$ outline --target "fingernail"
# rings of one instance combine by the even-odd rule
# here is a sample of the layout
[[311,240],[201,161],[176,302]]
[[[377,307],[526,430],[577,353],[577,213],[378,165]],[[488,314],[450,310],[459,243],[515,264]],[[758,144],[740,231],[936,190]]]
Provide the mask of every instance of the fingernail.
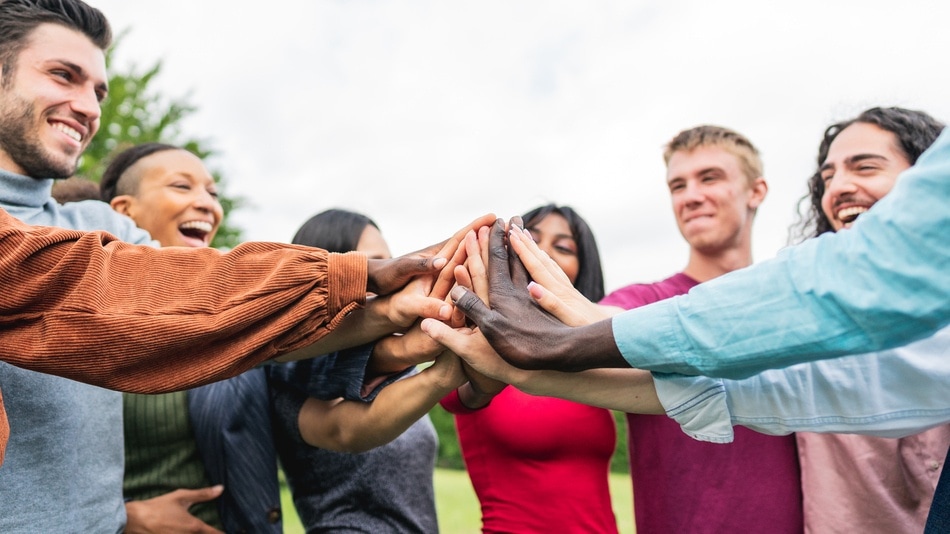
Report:
[[465,295],[466,289],[460,286],[455,286],[451,291],[451,296],[453,301],[456,302]]
[[433,267],[437,269],[442,269],[440,268],[444,267],[447,262],[448,261],[444,258],[440,257],[433,260]]

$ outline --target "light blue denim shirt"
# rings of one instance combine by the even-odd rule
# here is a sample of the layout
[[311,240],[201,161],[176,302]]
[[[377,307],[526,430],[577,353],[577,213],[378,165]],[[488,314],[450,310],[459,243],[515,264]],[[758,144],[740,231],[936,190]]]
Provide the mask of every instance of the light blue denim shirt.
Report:
[[766,371],[744,380],[733,380],[654,373],[657,393],[669,417],[675,419],[687,434],[698,440],[725,443],[733,440],[733,426],[741,425],[766,434],[785,434],[800,431],[872,434],[883,437],[901,437],[917,433],[950,420],[950,328],[944,328],[932,337],[896,349],[792,366],[785,369]]
[[[626,312],[611,319],[616,345],[632,367],[668,373],[745,378],[767,369],[844,355],[880,351],[904,345],[931,335],[950,322],[950,129],[946,130],[912,168],[903,173],[892,191],[845,232],[827,234],[782,251],[776,258],[730,273],[700,285],[684,295]],[[918,388],[918,384],[902,383],[902,390]]]

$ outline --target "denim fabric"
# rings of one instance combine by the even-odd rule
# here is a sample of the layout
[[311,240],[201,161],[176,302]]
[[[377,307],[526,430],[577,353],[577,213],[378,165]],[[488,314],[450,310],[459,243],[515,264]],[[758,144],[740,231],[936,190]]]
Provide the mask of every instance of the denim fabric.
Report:
[[797,431],[856,433],[890,437],[908,436],[950,420],[950,328],[944,328],[932,337],[897,349],[798,365],[784,369],[767,371],[744,380],[730,380],[655,373],[654,377],[658,395],[668,415],[679,423],[685,432],[696,439],[721,443],[732,441],[732,427],[738,424],[768,434],[785,434]]

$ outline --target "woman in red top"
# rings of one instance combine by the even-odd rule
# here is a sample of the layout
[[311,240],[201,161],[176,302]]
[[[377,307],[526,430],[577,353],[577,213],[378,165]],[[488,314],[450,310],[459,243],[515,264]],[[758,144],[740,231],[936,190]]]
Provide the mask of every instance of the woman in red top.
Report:
[[[616,429],[612,414],[607,410],[560,399],[528,395],[503,384],[484,379],[467,383],[441,401],[442,406],[454,415],[464,460],[482,509],[483,533],[617,533],[608,486],[609,464],[616,445]],[[595,302],[604,296],[603,276],[596,242],[586,222],[570,208],[547,205],[523,215],[524,224],[541,248],[557,263],[580,292]]]

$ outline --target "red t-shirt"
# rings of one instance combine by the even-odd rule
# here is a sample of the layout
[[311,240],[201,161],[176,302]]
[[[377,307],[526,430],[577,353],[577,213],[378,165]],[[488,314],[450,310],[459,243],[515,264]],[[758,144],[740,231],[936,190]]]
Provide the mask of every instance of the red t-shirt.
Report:
[[467,409],[460,402],[455,391],[441,401],[442,406],[454,414],[464,461],[482,508],[483,533],[616,533],[617,529],[609,495],[608,478],[610,460],[616,445],[616,429],[612,414],[607,410],[560,399],[527,395],[512,387],[507,387],[487,406],[478,410]]
[[[756,532],[783,533],[799,533],[803,531],[802,496],[795,436],[767,436],[742,427],[734,428],[735,440],[729,444],[718,444],[694,440],[685,434],[674,420],[662,415],[628,414],[628,441],[634,493],[634,509],[637,534]],[[627,286],[608,295],[600,303],[630,309],[686,293],[699,282],[681,273],[660,282]]]

